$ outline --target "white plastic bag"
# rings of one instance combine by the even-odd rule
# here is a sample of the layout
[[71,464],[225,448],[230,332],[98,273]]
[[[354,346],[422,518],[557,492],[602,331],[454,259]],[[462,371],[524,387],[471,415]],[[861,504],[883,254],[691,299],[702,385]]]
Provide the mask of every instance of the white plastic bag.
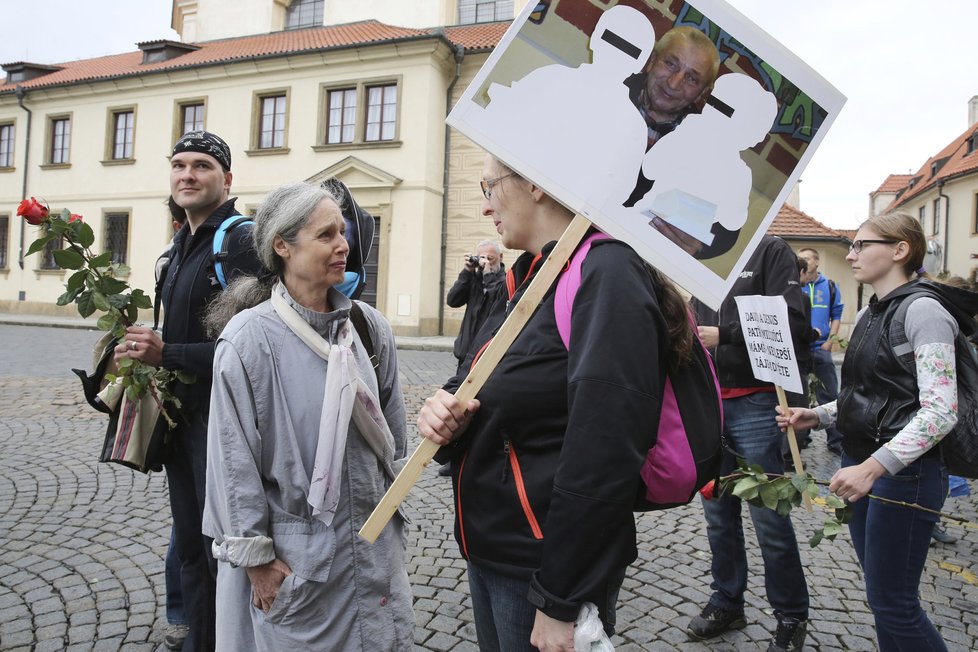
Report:
[[605,631],[599,616],[598,608],[593,603],[583,603],[575,624],[574,633],[574,646],[575,652],[614,652],[614,648]]

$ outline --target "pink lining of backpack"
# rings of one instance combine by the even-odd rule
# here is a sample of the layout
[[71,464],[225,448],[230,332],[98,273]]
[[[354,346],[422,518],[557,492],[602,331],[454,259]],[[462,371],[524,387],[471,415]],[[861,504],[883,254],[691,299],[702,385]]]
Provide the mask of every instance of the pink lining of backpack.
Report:
[[[688,440],[671,380],[667,374],[664,388],[656,444],[649,450],[640,472],[641,477],[646,487],[646,499],[653,504],[687,504],[692,494],[698,490],[696,465]],[[611,238],[606,234],[598,232],[585,238],[572,256],[566,269],[559,278],[555,292],[554,307],[557,328],[564,346],[569,350],[571,329],[571,318],[574,299],[581,284],[581,270],[584,259],[595,241]],[[712,370],[718,397],[720,390],[712,360],[707,351],[706,357]],[[696,333],[695,324],[692,315],[688,313],[688,318]],[[703,346],[697,335],[697,344]]]

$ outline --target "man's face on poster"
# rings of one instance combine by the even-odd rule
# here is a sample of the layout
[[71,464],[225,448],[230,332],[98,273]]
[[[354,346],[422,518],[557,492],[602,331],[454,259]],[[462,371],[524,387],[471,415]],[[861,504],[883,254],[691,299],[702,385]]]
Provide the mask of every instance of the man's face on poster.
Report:
[[651,55],[646,81],[647,108],[657,120],[671,120],[707,93],[712,82],[711,71],[712,58],[711,54],[685,37],[678,37],[673,39],[659,52]]

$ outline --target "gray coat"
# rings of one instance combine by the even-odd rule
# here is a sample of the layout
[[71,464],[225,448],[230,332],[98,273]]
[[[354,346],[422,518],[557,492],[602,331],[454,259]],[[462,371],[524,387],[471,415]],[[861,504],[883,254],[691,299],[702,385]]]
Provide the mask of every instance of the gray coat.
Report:
[[[216,350],[208,436],[208,461],[204,533],[214,538],[214,554],[219,560],[217,599],[217,641],[219,650],[410,650],[414,625],[410,586],[404,563],[405,537],[401,518],[395,517],[372,546],[356,534],[390,485],[378,460],[351,421],[348,434],[340,502],[331,527],[313,518],[306,499],[316,451],[327,364],[293,334],[267,301],[234,317],[221,335]],[[370,328],[379,367],[381,405],[395,441],[395,458],[404,458],[406,450],[405,416],[391,327],[377,311],[361,303]],[[266,563],[277,557],[292,568],[267,615],[251,605],[251,587],[244,567]],[[330,289],[331,314],[308,311],[287,296],[288,303],[330,343],[349,311],[350,300]],[[377,381],[356,333],[354,352],[361,377],[373,388]]]

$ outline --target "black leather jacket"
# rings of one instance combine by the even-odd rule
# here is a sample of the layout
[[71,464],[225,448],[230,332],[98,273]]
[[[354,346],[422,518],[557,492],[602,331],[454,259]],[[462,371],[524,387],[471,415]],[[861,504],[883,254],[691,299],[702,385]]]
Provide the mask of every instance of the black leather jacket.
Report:
[[[842,385],[837,403],[838,415],[836,426],[844,435],[843,446],[848,455],[858,462],[864,461],[880,447],[899,433],[920,409],[918,388],[915,376],[908,374],[896,356],[891,339],[891,323],[899,305],[911,295],[926,289],[955,317],[966,336],[974,332],[975,324],[972,316],[978,309],[974,293],[927,281],[912,281],[893,291],[881,300],[873,296],[866,311],[854,328],[842,367]],[[925,455],[937,455],[940,451],[935,447]]]

